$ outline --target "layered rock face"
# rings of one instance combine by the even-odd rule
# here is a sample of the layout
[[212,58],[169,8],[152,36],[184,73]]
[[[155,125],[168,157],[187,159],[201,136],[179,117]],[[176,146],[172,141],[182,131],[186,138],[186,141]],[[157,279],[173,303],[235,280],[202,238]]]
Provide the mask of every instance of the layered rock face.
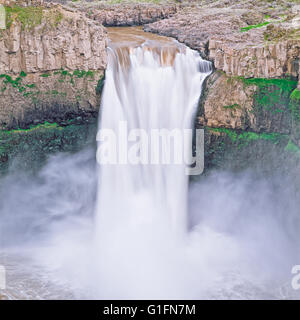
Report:
[[264,156],[265,149],[276,150],[274,158],[283,149],[300,155],[300,84],[299,80],[300,66],[300,7],[295,0],[264,1],[218,0],[193,1],[179,5],[171,4],[127,3],[116,4],[94,1],[79,1],[57,0],[65,6],[55,5],[46,0],[44,8],[39,7],[42,0],[18,0],[18,5],[35,9],[34,16],[11,10],[8,22],[9,30],[0,31],[0,128],[9,129],[47,122],[58,122],[58,126],[65,126],[70,118],[77,118],[78,124],[87,123],[89,118],[97,113],[99,106],[99,95],[106,66],[106,33],[101,25],[116,26],[145,24],[145,30],[176,38],[190,47],[199,51],[203,57],[214,62],[215,72],[208,78],[200,104],[197,126],[206,127],[207,158],[211,159],[206,163],[214,163],[215,155],[219,155],[218,163],[227,157],[218,151],[226,149],[230,154],[228,162],[235,163],[234,158],[240,158],[240,146],[252,146],[258,153],[244,152],[242,162],[247,163],[247,159],[265,158],[268,166],[270,158]]
[[[264,32],[256,30],[252,32],[252,37],[249,37],[248,41],[243,43],[241,39],[235,43],[226,43],[226,41],[216,39],[211,39],[209,43],[209,58],[215,61],[215,68],[225,71],[227,75],[247,77],[264,78],[280,78],[287,75],[295,77],[299,77],[300,40],[287,38],[282,41],[270,42],[264,42],[264,38],[268,32],[268,27]],[[253,45],[259,38],[262,43],[257,45]]]
[[15,6],[13,5],[22,6],[35,6],[42,5],[44,2],[44,0],[0,0],[0,4],[1,3],[8,6]]
[[200,52],[202,56],[213,61],[216,68],[223,71],[230,76],[277,78],[287,75],[299,77],[300,35],[300,6],[295,6],[286,11],[272,11],[273,17],[258,12],[254,9],[250,10],[246,5],[234,5],[229,8],[219,8],[217,1],[214,7],[187,7],[172,17],[146,26],[145,30],[177,38],[181,42]]
[[[186,6],[171,18],[146,25],[144,30],[168,36],[172,36],[196,50],[205,58],[213,61],[216,71],[208,80],[201,102],[199,117],[200,125],[212,128],[219,128],[227,130],[244,130],[256,133],[272,133],[288,135],[294,144],[300,146],[300,100],[299,81],[297,86],[297,82],[300,78],[300,7],[296,1],[288,1],[282,0],[272,4],[267,1],[220,1],[206,1],[204,5]],[[222,132],[217,134],[226,134]]]
[[142,3],[135,3],[105,4],[105,1],[99,3],[95,2],[90,2],[77,4],[76,2],[67,2],[68,5],[79,10],[85,11],[89,17],[93,19],[106,26],[126,26],[141,25],[163,19],[168,18],[175,14],[178,10],[178,6],[175,4],[164,4]]
[[8,8],[8,29],[0,31],[0,128],[26,127],[28,124],[46,121],[64,121],[71,117],[81,116],[85,117],[97,112],[99,107],[99,98],[96,88],[100,88],[106,66],[106,53],[107,35],[101,24],[86,18],[84,14],[70,11],[58,5],[51,5],[47,7]]
[[165,6],[141,4],[133,5],[121,5],[122,9],[120,11],[120,5],[116,5],[109,8],[104,7],[90,17],[106,26],[123,26],[140,25],[148,23],[167,18],[171,16],[177,12],[177,8],[176,5],[169,6]]
[[41,168],[50,154],[54,154],[58,152],[66,152],[70,153],[78,151],[88,147],[95,148],[95,137],[97,133],[97,118],[90,118],[85,121],[72,120],[68,121],[68,125],[60,125],[56,123],[46,123],[35,126],[29,129],[22,129],[6,131],[0,131],[0,175],[7,173],[8,170],[26,172],[35,171]]
[[235,77],[229,77],[220,71],[215,73],[209,78],[205,92],[205,99],[203,99],[202,114],[199,118],[201,124],[209,127],[239,130],[248,130],[259,133],[265,132],[270,133],[275,132],[283,134],[290,134],[292,129],[292,124],[293,116],[290,105],[290,96],[297,85],[297,81],[293,80],[277,79],[248,79]]

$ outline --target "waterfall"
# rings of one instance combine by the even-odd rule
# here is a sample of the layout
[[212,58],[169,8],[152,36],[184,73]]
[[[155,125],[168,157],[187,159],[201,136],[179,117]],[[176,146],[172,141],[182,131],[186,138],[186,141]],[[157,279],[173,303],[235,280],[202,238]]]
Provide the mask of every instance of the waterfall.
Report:
[[[125,151],[125,157],[128,153],[125,146],[124,133],[142,129],[149,136],[152,129],[181,130],[191,128],[201,92],[201,87],[204,80],[211,71],[211,63],[202,59],[198,53],[174,41],[170,41],[166,43],[146,40],[140,44],[133,46],[126,43],[123,47],[119,42],[111,43],[108,49],[108,65],[101,107],[100,130],[110,129],[117,134],[118,152]],[[97,222],[102,232],[110,230],[111,226],[126,220],[131,220],[135,223],[152,223],[157,220],[162,220],[177,232],[181,233],[186,229],[187,193],[188,177],[185,173],[185,163],[176,164],[171,160],[170,164],[155,163],[136,161],[136,163],[117,163],[101,166],[99,172],[99,187],[97,211]],[[140,139],[140,143],[145,143],[150,150],[149,142],[144,139]],[[120,136],[120,125],[127,126]],[[161,152],[167,152],[166,147],[161,147]]]
[[[150,162],[142,163],[138,161],[134,164],[121,157],[123,162],[101,164],[99,168],[97,201],[95,222],[97,250],[101,253],[101,261],[98,267],[107,278],[117,279],[116,283],[124,283],[124,273],[128,283],[114,289],[108,284],[114,294],[122,288],[143,283],[141,290],[132,290],[132,293],[151,296],[151,290],[160,287],[153,284],[154,278],[158,277],[154,270],[162,263],[161,258],[166,256],[166,251],[173,252],[177,250],[176,246],[180,244],[187,229],[187,199],[188,177],[185,172],[186,167],[185,163],[176,163],[172,157],[169,164],[159,162],[155,164]],[[111,42],[108,51],[108,64],[102,100],[97,140],[101,139],[101,132],[108,129],[116,133],[117,139],[110,140],[108,144],[117,144],[117,151],[129,156],[130,151],[124,149],[124,132],[129,135],[133,132],[141,139],[140,130],[147,136],[151,135],[151,130],[178,130],[191,129],[201,92],[202,83],[211,71],[211,63],[202,59],[198,53],[174,41],[164,42],[144,40],[144,42],[132,45],[127,43],[123,46],[118,42]],[[98,145],[98,161],[102,154],[101,150],[103,139]],[[163,155],[168,151],[162,145],[160,150]],[[143,138],[138,143],[152,144]],[[120,126],[126,127],[121,135]],[[130,277],[140,277],[140,281],[135,278],[130,281]],[[145,279],[149,280],[149,285],[145,285]],[[100,279],[102,284],[108,280]],[[168,256],[171,261],[175,256]],[[164,275],[162,282],[167,282]],[[129,142],[128,146],[132,147],[133,143]],[[148,155],[150,159],[151,149]]]
[[[108,50],[109,60],[102,100],[99,123],[97,159],[99,163],[95,174],[95,150],[91,147],[73,154],[58,154],[50,158],[43,168],[36,174],[10,174],[0,181],[0,233],[1,237],[0,264],[7,268],[7,289],[0,291],[0,296],[16,299],[75,299],[250,299],[299,298],[299,293],[291,285],[291,267],[299,263],[299,201],[290,178],[284,179],[280,176],[258,178],[249,171],[240,173],[218,170],[189,185],[185,163],[173,161],[169,163],[146,161],[152,155],[152,139],[148,139],[153,130],[183,130],[192,128],[203,81],[210,72],[211,64],[201,59],[197,53],[173,40],[146,33],[136,28],[109,29],[110,42]],[[106,157],[104,150],[114,149],[115,142],[118,155],[114,164],[102,162]],[[158,149],[161,156],[168,156],[169,151],[165,144]],[[151,152],[144,154],[143,145],[150,146]],[[102,141],[105,131],[111,139]],[[187,233],[187,215],[189,219],[189,229]],[[181,150],[185,153],[185,144]]]

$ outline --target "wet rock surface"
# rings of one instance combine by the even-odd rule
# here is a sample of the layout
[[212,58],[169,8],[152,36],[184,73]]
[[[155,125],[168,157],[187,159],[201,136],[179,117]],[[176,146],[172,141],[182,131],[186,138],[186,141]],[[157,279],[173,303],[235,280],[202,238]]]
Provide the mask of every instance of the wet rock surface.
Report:
[[67,121],[63,124],[51,123],[47,123],[36,125],[24,130],[22,129],[6,131],[0,131],[0,176],[9,170],[16,171],[33,171],[40,169],[51,155],[61,152],[66,152],[73,153],[88,147],[92,148],[96,148],[97,118],[79,118]]

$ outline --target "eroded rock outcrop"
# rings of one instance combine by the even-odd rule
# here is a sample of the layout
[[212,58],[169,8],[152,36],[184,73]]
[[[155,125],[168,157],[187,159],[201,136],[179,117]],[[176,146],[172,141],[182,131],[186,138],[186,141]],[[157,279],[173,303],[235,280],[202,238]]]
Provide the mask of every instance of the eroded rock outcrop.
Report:
[[250,1],[246,3],[241,1],[208,1],[204,4],[192,7],[186,6],[175,15],[167,19],[146,25],[144,30],[168,36],[172,36],[196,50],[205,58],[213,61],[216,71],[208,80],[204,94],[201,101],[200,124],[212,128],[220,128],[228,130],[244,130],[256,133],[292,134],[291,139],[300,146],[299,121],[300,99],[295,99],[297,83],[300,78],[300,6],[294,1],[288,1],[282,0],[272,4],[265,1]]
[[[255,92],[255,86],[246,87],[241,80],[228,78],[225,74],[216,71],[208,80],[205,93],[205,98],[203,106],[203,113],[199,121],[204,125],[210,127],[223,127],[233,129],[245,130],[255,123],[253,111],[253,96]],[[221,100],[223,104],[219,104]]]
[[[110,6],[109,8],[105,7],[101,8],[96,13],[91,15],[90,17],[106,26],[123,26],[140,25],[148,23],[167,18],[171,16],[177,12],[177,8],[176,5],[171,5],[165,6],[144,4],[126,5],[121,4],[121,5]],[[120,6],[123,8],[120,11]]]
[[78,4],[75,2],[69,1],[65,3],[72,8],[86,12],[89,17],[106,26],[124,26],[141,25],[152,22],[171,17],[177,12],[179,8],[178,5],[165,3],[166,4],[142,3],[126,2],[113,4],[105,3],[105,1],[99,2],[94,1],[90,2],[82,2]]
[[[66,10],[59,5],[48,5],[48,8],[42,7],[13,8],[8,10],[8,29],[0,32],[0,128],[24,127],[31,123],[37,123],[45,121],[63,121],[71,117],[81,116],[85,117],[97,112],[99,107],[99,96],[97,96],[96,87],[100,88],[106,66],[106,50],[107,37],[105,29],[99,23],[86,18],[84,14]],[[29,10],[34,10],[33,15]]]
[[[300,35],[300,7],[294,7],[283,16],[279,10],[272,13],[273,17],[258,13],[253,10],[249,12],[247,6],[239,8],[234,7],[228,8],[221,8],[217,7],[208,7],[186,8],[170,18],[145,26],[145,30],[177,38],[181,42],[200,52],[202,56],[213,61],[216,68],[223,71],[230,76],[237,76],[262,78],[279,78],[287,75],[297,77],[299,76]],[[257,24],[251,25],[247,24],[256,22]]]
[[259,133],[264,132],[271,133],[290,134],[292,129],[292,121],[294,117],[291,111],[290,95],[297,86],[297,81],[293,80],[279,79],[248,79],[237,77],[228,77],[224,72],[215,72],[209,79],[204,94],[202,109],[202,114],[199,119],[200,123],[205,126],[216,128],[225,128],[237,130],[248,130]]
[[13,6],[15,5],[20,6],[38,6],[43,4],[44,2],[44,0],[0,0],[0,4],[1,3],[8,6]]

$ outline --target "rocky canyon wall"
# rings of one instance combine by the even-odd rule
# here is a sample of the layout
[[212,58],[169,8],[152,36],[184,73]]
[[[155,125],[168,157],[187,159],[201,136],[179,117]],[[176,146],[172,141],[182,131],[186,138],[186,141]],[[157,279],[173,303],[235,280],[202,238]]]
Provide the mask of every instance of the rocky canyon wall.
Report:
[[[58,1],[64,5],[54,4],[46,0],[41,8],[40,0],[34,1],[20,0],[18,4],[25,7],[24,11],[9,8],[8,29],[0,31],[0,129],[25,128],[48,121],[59,127],[51,128],[54,134],[59,129],[61,140],[57,145],[62,146],[65,138],[62,128],[69,124],[70,119],[75,119],[74,132],[78,132],[76,125],[87,123],[98,111],[100,94],[106,62],[106,48],[107,36],[102,25],[115,26],[144,24],[144,30],[173,37],[189,46],[214,63],[215,70],[206,82],[199,106],[197,126],[206,129],[206,163],[223,165],[226,157],[230,165],[244,163],[246,169],[252,158],[263,159],[268,167],[271,159],[265,156],[266,150],[270,150],[269,154],[276,150],[274,158],[284,150],[284,162],[292,155],[300,155],[300,7],[296,1],[280,0],[273,4],[268,1],[210,0],[179,4],[156,4],[142,3],[112,4],[95,1]],[[0,144],[0,160],[6,161],[8,154]],[[16,135],[16,144],[20,145],[23,154],[23,144],[18,142],[19,133],[14,131]],[[73,132],[69,131],[66,141],[71,141]],[[49,130],[47,122],[46,127],[42,129],[45,134]],[[32,136],[40,136],[34,130]]]
[[145,1],[145,4],[141,1],[135,2],[113,3],[102,1],[92,1],[86,2],[82,1],[79,3],[71,1],[64,1],[69,7],[86,12],[89,18],[93,19],[106,26],[125,26],[142,25],[164,19],[171,17],[179,10],[179,5],[175,3],[171,3],[167,2],[158,4]]
[[194,49],[199,51],[203,57],[212,61],[215,67],[215,71],[208,80],[201,100],[197,125],[208,129],[210,135],[215,137],[207,139],[213,141],[219,137],[231,136],[239,140],[240,132],[245,132],[244,137],[254,140],[270,138],[280,135],[284,138],[287,149],[297,151],[300,146],[300,90],[300,5],[295,1],[281,1],[271,4],[266,1],[250,1],[246,3],[239,1],[211,1],[202,6],[186,7],[170,18],[146,25],[144,30],[174,37]]
[[104,6],[95,13],[90,17],[106,26],[124,26],[141,25],[163,19],[167,18],[173,15],[177,12],[177,5],[167,5],[163,6],[150,4],[137,4],[133,5],[127,4],[121,4],[108,7]]
[[71,118],[78,117],[86,118],[98,112],[99,104],[99,95],[106,66],[106,53],[107,37],[105,29],[97,22],[89,19],[82,13],[55,5],[48,4],[47,6],[25,7],[7,7],[7,29],[0,32],[0,128],[5,129],[17,128],[48,121],[63,122]]
[[20,6],[25,6],[23,7],[32,6],[38,6],[43,4],[44,2],[44,0],[0,0],[0,3],[7,6],[15,6],[13,5]]

